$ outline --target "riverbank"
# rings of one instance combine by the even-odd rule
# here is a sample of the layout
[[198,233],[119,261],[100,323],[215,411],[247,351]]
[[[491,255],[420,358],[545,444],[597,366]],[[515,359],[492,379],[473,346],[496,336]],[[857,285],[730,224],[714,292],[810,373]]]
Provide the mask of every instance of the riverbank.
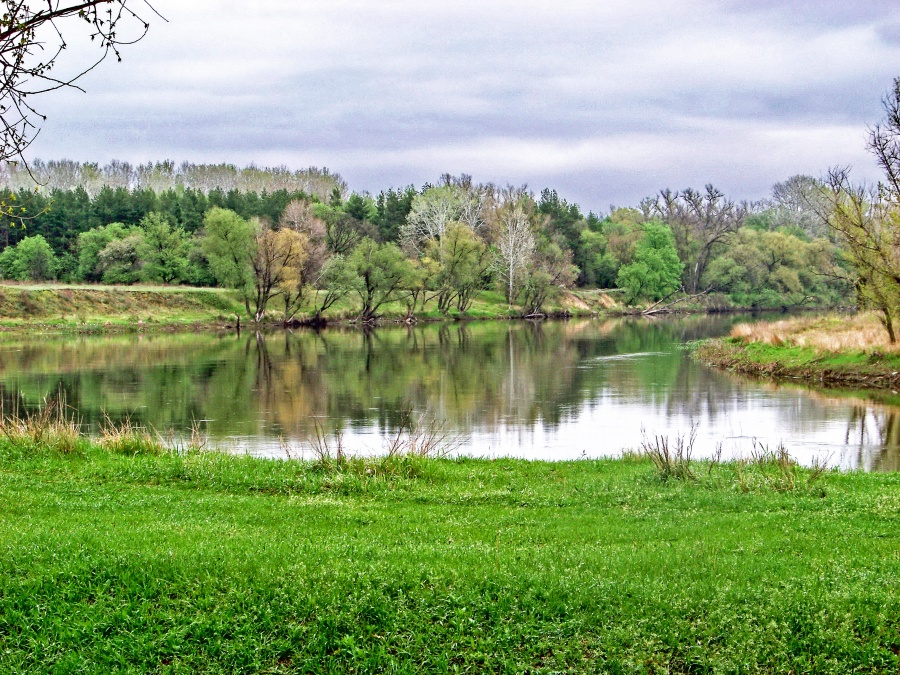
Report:
[[[244,324],[248,323],[245,308],[237,293],[227,289],[174,286],[113,286],[82,284],[29,284],[1,283],[0,288],[0,329],[38,328],[51,331],[104,332],[141,330],[234,327],[239,316]],[[422,321],[504,319],[522,318],[522,309],[508,306],[499,292],[481,291],[467,312],[440,313],[433,302],[415,315]],[[580,290],[569,292],[548,303],[545,311],[548,316],[591,316],[617,305],[608,294],[599,291]],[[330,324],[351,323],[359,312],[351,298],[345,298],[323,315]],[[404,303],[389,303],[383,307],[381,319],[385,323],[399,321],[406,317],[407,309]],[[273,302],[269,323],[280,325],[277,302]],[[302,312],[297,319],[307,318]]]
[[11,330],[29,328],[91,332],[220,325],[229,321],[234,322],[235,313],[244,313],[243,305],[234,292],[222,289],[169,286],[127,286],[2,283],[0,287],[0,328]]
[[269,461],[194,450],[172,454],[139,435],[109,433],[100,446],[75,435],[30,433],[26,430],[0,436],[0,670],[7,672],[533,672],[897,672],[900,642],[899,556],[900,476],[805,470],[776,455],[743,464],[692,463],[688,471],[661,472],[649,459],[561,462],[446,460],[401,456],[373,460]]
[[873,314],[854,315],[831,315],[815,317],[797,317],[780,321],[738,325],[733,328],[730,337],[699,342],[694,347],[694,356],[706,364],[736,372],[764,377],[802,380],[821,385],[895,389],[900,387],[900,347],[889,343],[887,333]]

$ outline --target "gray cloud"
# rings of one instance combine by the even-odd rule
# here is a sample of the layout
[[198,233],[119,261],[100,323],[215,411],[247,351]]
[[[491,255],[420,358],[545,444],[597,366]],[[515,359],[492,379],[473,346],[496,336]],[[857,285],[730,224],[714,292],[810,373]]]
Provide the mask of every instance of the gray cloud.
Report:
[[[853,164],[860,179],[878,175],[864,148],[865,126],[881,117],[880,98],[898,72],[900,14],[892,2],[877,0],[851,12],[842,2],[744,2],[633,0],[547,2],[543,0],[462,0],[450,5],[395,0],[379,3],[339,0],[330,3],[259,1],[251,13],[232,0],[157,1],[170,23],[154,22],[149,37],[124,52],[125,64],[106,63],[83,81],[89,93],[57,92],[39,103],[50,118],[33,149],[34,156],[105,160],[115,157],[137,161],[159,158],[327,166],[345,175],[353,188],[371,190],[432,180],[442,172],[469,172],[481,180],[550,185],[590,209],[632,203],[664,186],[681,187],[713,182],[740,198],[760,198],[773,183],[796,172],[821,173],[831,164]],[[72,48],[73,61],[88,57],[85,46]]]

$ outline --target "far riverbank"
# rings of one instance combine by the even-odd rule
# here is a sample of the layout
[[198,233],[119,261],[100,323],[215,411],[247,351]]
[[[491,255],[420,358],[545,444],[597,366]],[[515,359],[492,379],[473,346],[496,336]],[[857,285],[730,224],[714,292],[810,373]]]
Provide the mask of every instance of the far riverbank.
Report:
[[[157,285],[120,285],[0,282],[0,331],[37,330],[56,333],[105,333],[200,330],[230,330],[253,325],[238,291],[219,288]],[[523,307],[508,304],[500,291],[480,290],[465,313],[453,308],[446,312],[439,311],[435,300],[428,301],[411,315],[405,301],[388,302],[379,310],[378,324],[567,318],[645,316],[646,306],[629,307],[622,304],[615,290],[591,289],[564,290],[547,301],[541,313],[527,316]],[[731,314],[785,310],[781,308],[747,308],[727,305],[690,303],[646,315],[648,319],[681,314]],[[324,312],[316,327],[357,325],[359,310],[355,297],[347,295]],[[261,325],[266,328],[312,326],[310,311],[299,312],[285,325],[282,305],[276,297],[269,304],[267,317]],[[821,309],[803,308],[808,312]]]
[[[250,324],[244,304],[237,292],[229,289],[147,285],[37,284],[1,283],[0,288],[0,330],[37,329],[50,331],[95,333],[150,330],[231,329],[240,321],[245,326]],[[467,312],[451,311],[445,314],[438,311],[435,302],[429,303],[415,313],[415,321],[501,320],[524,318],[522,308],[507,305],[501,293],[481,291]],[[542,317],[590,317],[618,308],[616,301],[606,292],[594,290],[567,291],[547,304]],[[358,312],[351,297],[334,304],[323,316],[328,324],[348,324],[354,321]],[[396,322],[407,319],[408,311],[404,302],[395,302],[384,305],[379,321]],[[266,326],[281,326],[283,317],[276,298],[270,305]],[[300,324],[309,316],[299,312],[295,317]]]

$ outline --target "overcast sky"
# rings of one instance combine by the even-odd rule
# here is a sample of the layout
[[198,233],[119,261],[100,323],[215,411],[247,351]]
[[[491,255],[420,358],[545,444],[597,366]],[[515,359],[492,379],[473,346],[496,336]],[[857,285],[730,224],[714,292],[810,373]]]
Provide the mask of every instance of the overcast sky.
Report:
[[[357,192],[434,181],[441,173],[471,173],[476,180],[554,188],[587,210],[607,211],[610,205],[631,205],[665,187],[680,188],[714,183],[736,199],[767,197],[773,183],[796,173],[822,174],[831,165],[852,165],[857,179],[875,180],[879,173],[865,150],[866,127],[881,119],[880,100],[900,71],[900,4],[895,0],[672,0],[455,0],[449,3],[426,0],[254,0],[153,0],[168,24],[150,15],[151,31],[141,43],[122,49],[123,63],[108,60],[80,82],[87,92],[56,92],[33,101],[48,118],[30,156],[106,162],[114,158],[136,162],[163,159],[302,167],[326,166],[342,175]],[[69,65],[90,58],[91,50],[70,40]]]

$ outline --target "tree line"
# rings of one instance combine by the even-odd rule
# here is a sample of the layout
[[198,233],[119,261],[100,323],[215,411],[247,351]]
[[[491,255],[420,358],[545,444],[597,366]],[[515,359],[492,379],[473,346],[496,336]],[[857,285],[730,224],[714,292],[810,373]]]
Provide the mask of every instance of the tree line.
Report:
[[[373,320],[387,303],[402,302],[410,318],[430,306],[443,313],[466,313],[481,290],[495,289],[524,316],[541,314],[550,300],[569,287],[619,289],[626,304],[654,303],[681,292],[719,306],[768,307],[835,304],[848,301],[853,288],[848,260],[833,229],[826,227],[820,213],[824,183],[801,175],[775,185],[771,199],[756,203],[735,203],[710,184],[702,190],[665,190],[632,208],[614,208],[606,215],[587,214],[549,188],[536,195],[526,188],[475,183],[470,176],[443,176],[434,184],[381,191],[378,195],[348,193],[341,177],[323,170],[315,175],[331,179],[311,192],[283,187],[281,170],[271,173],[268,189],[186,184],[190,172],[214,174],[219,169],[167,162],[135,168],[119,163],[100,167],[63,161],[37,164],[47,178],[43,189],[7,186],[4,199],[20,207],[0,219],[0,275],[7,279],[80,281],[125,284],[144,282],[220,286],[238,289],[253,320],[275,316],[289,322],[302,316],[318,322],[337,302],[353,297],[362,320]],[[147,175],[169,176],[154,183]]]

